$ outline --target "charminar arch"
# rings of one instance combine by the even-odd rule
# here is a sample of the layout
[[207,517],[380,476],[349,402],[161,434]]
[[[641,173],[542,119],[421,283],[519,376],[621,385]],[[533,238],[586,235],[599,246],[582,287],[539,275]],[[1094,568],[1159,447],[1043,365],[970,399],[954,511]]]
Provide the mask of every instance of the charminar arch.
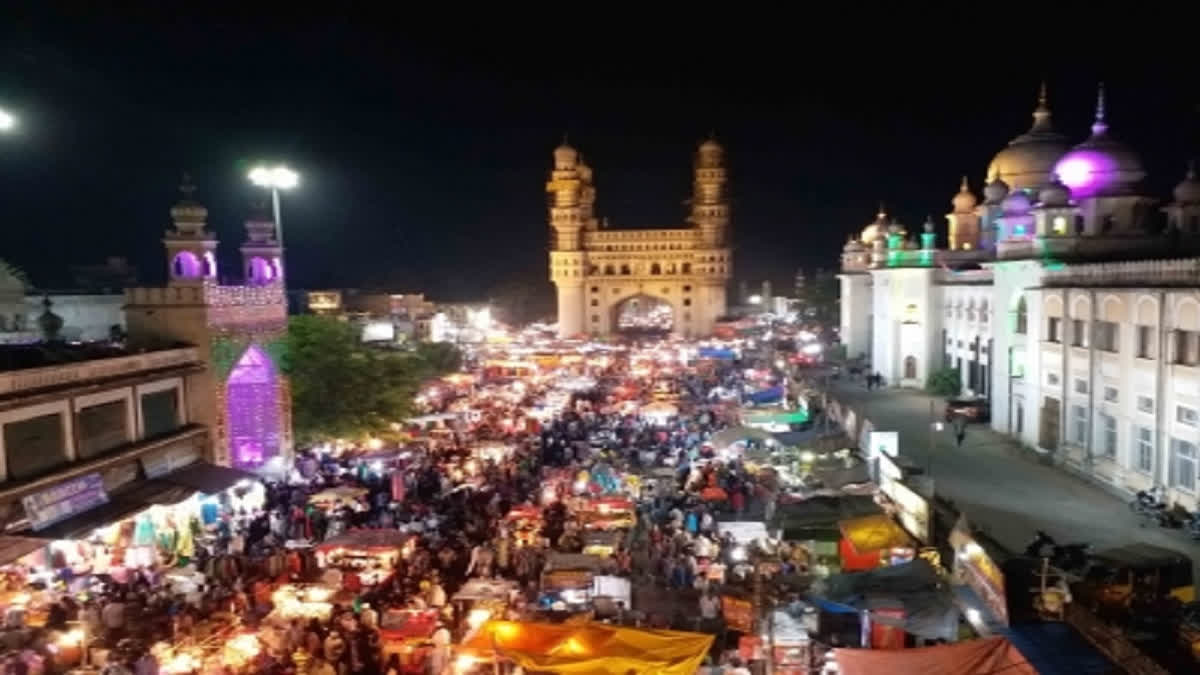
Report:
[[608,335],[616,331],[619,312],[629,299],[646,297],[668,303],[672,312],[671,333],[687,336],[711,335],[715,320],[726,311],[726,284],[733,269],[729,244],[729,208],[722,146],[710,139],[700,145],[695,157],[693,196],[688,224],[678,228],[625,230],[609,228],[594,216],[595,192],[591,168],[585,164],[577,151],[565,143],[554,150],[554,166],[546,190],[553,196],[549,210],[551,230],[550,277],[557,290],[559,336]]

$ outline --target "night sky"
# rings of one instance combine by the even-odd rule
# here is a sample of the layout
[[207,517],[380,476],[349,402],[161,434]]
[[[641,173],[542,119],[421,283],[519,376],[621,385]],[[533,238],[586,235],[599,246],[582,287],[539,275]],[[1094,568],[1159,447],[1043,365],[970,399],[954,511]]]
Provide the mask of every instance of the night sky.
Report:
[[1200,119],[1195,76],[1181,78],[1170,57],[1146,67],[1062,69],[1050,64],[988,66],[985,58],[891,56],[866,44],[833,51],[760,36],[738,45],[696,39],[684,28],[677,38],[597,32],[573,47],[543,31],[442,34],[347,20],[216,22],[175,17],[103,19],[72,14],[64,18],[28,17],[8,22],[0,46],[0,104],[22,116],[21,134],[0,139],[0,257],[24,269],[39,287],[69,284],[69,265],[98,263],[111,254],[130,257],[150,284],[164,277],[160,241],[182,172],[191,171],[222,244],[222,271],[232,275],[249,203],[256,193],[243,176],[255,159],[282,159],[304,174],[301,189],[285,196],[284,218],[291,288],[372,287],[425,292],[438,299],[476,299],[507,283],[528,282],[546,290],[547,221],[543,188],[553,149],[565,132],[595,170],[598,213],[620,228],[681,225],[690,188],[691,152],[711,130],[726,147],[730,165],[737,280],[789,282],[797,267],[832,267],[847,235],[868,223],[881,200],[910,227],[944,214],[964,172],[979,195],[990,156],[1028,127],[1039,80],[1048,76],[1056,128],[1081,141],[1090,125],[1097,79],[1107,81],[1111,133],[1142,153],[1152,195],[1166,198],[1198,146]]

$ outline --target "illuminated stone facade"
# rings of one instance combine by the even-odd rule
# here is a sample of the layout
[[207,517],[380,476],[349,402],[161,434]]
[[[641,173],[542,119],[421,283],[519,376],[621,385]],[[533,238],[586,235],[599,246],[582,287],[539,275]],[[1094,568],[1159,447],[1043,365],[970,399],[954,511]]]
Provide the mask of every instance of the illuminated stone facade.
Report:
[[1195,509],[1200,487],[1200,240],[1200,181],[1191,169],[1162,209],[1165,223],[1155,222],[1156,201],[1143,188],[1145,173],[1138,155],[1112,136],[1102,89],[1090,136],[1071,148],[1052,127],[1044,88],[1030,130],[1015,139],[990,162],[983,200],[977,201],[965,181],[953,198],[945,247],[924,236],[919,242],[883,213],[845,245],[842,255],[841,335],[850,356],[864,355],[888,385],[920,387],[934,369],[958,369],[964,395],[986,397],[991,403],[991,426],[1074,471],[1125,494],[1155,484],[1168,485],[1172,500]]
[[212,462],[251,469],[272,468],[284,465],[292,452],[290,390],[286,374],[281,371],[287,332],[287,305],[282,249],[278,243],[274,223],[257,216],[246,222],[247,240],[242,249],[246,285],[219,285],[216,280],[215,254],[217,239],[205,228],[207,210],[192,198],[193,187],[185,181],[183,200],[171,210],[175,226],[165,234],[164,243],[168,256],[168,283],[166,287],[126,289],[126,317],[131,345],[142,341],[171,339],[194,345],[209,367],[203,375],[190,379],[188,396],[196,402],[201,422],[212,429]]
[[564,144],[554,151],[554,167],[546,188],[552,197],[549,210],[552,239],[550,255],[550,277],[557,290],[559,334],[564,337],[580,335],[604,336],[616,332],[618,315],[630,301],[664,302],[671,307],[671,332],[686,336],[710,335],[715,321],[726,311],[726,284],[732,272],[729,224],[729,207],[722,147],[711,139],[701,144],[695,156],[693,192],[689,225],[680,228],[624,230],[610,229],[593,215],[596,194],[591,171],[574,148]]

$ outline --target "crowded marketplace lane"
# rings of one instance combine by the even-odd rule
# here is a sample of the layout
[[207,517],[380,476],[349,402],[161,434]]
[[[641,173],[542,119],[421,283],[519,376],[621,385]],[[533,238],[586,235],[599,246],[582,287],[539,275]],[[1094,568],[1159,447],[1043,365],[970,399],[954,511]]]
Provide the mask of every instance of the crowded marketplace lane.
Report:
[[[831,381],[830,394],[868,416],[877,429],[899,431],[900,453],[932,473],[938,494],[953,500],[1009,552],[1021,552],[1029,542],[1031,531],[1042,530],[1061,541],[1086,542],[1098,551],[1136,542],[1185,551],[1200,561],[1200,545],[1179,531],[1147,526],[1130,512],[1127,502],[1062,470],[1020,457],[1020,451],[1014,442],[979,424],[969,425],[960,446],[949,426],[939,433],[930,434],[930,396],[914,391],[881,388],[869,389],[859,382],[841,379]],[[941,419],[940,402],[935,401],[937,418]]]
[[705,342],[669,340],[619,344],[558,339],[546,328],[532,327],[468,347],[462,372],[428,380],[416,395],[419,415],[393,422],[388,438],[336,440],[300,451],[281,479],[267,481],[232,473],[229,483],[170,493],[148,508],[122,513],[95,529],[63,530],[5,566],[7,641],[42,672],[193,673],[510,675],[520,673],[738,673],[871,672],[872,650],[907,648],[948,665],[980,657],[1030,673],[1015,647],[987,627],[1007,623],[1009,612],[998,570],[964,525],[947,536],[935,528],[928,505],[887,456],[871,457],[827,420],[803,358],[786,356],[752,338]]

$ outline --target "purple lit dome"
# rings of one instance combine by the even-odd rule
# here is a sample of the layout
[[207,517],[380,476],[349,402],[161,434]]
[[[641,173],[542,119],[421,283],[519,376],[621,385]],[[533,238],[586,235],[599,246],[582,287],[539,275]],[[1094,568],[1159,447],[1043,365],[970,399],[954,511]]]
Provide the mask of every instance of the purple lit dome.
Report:
[[1040,189],[1038,200],[1042,206],[1055,207],[1068,206],[1070,202],[1070,190],[1063,183],[1055,179]]
[[1011,192],[1002,202],[1002,209],[1004,214],[1009,215],[1022,215],[1027,214],[1032,206],[1032,201],[1028,193],[1024,190],[1017,189]]
[[1185,179],[1176,186],[1173,192],[1176,202],[1183,204],[1191,204],[1200,203],[1200,179],[1197,178],[1194,163],[1190,163]]
[[1051,113],[1048,106],[1046,88],[1043,84],[1039,94],[1038,103],[1033,114],[1034,122],[1029,131],[1016,137],[994,157],[988,168],[988,176],[1003,175],[1012,190],[1036,189],[1051,179],[1056,162],[1070,149],[1068,139],[1054,130],[1051,123]]
[[1136,153],[1127,146],[1109,135],[1105,117],[1104,91],[1102,85],[1099,91],[1095,122],[1092,127],[1092,135],[1061,158],[1055,167],[1055,174],[1071,191],[1075,199],[1097,196],[1129,194],[1147,176],[1141,161]]

